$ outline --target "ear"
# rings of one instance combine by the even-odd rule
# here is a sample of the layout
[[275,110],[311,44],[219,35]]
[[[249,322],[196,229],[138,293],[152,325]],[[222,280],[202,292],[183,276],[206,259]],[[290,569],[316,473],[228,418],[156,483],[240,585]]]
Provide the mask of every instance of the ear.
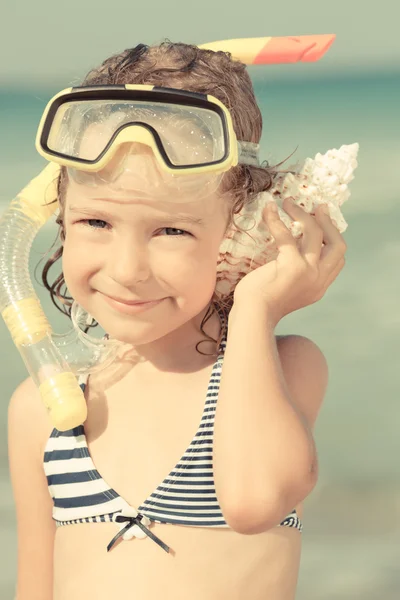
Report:
[[61,245],[64,246],[66,233],[65,231],[65,227],[64,216],[60,207],[60,211],[56,218],[55,222],[59,229],[59,234]]

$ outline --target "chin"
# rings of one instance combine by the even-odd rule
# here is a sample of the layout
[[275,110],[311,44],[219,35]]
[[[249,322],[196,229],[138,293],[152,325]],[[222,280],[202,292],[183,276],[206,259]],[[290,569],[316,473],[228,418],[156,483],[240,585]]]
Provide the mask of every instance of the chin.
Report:
[[121,342],[132,345],[137,346],[150,343],[164,336],[165,334],[164,328],[158,327],[153,324],[147,323],[127,323],[118,325],[107,320],[100,322],[99,320],[99,324],[109,336]]

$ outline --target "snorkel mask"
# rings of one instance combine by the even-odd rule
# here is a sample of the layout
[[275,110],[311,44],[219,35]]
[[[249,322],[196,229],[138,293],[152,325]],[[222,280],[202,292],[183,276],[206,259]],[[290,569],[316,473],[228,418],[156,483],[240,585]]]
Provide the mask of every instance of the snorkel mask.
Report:
[[[215,186],[223,173],[236,164],[258,164],[258,147],[236,140],[228,110],[217,99],[199,94],[156,88],[152,86],[130,86],[126,85],[71,89],[61,92],[48,105],[40,125],[37,140],[37,150],[51,162],[11,203],[0,219],[0,311],[30,375],[38,388],[53,425],[61,432],[84,423],[87,416],[86,402],[76,377],[102,369],[114,359],[121,344],[116,339],[99,340],[84,333],[81,329],[92,322],[92,317],[74,303],[71,313],[73,326],[68,333],[61,335],[53,332],[32,286],[28,268],[31,245],[38,231],[58,208],[58,203],[48,204],[57,197],[57,186],[61,165],[66,166],[71,177],[87,185],[112,184],[117,190],[121,183],[121,174],[129,170],[132,154],[123,151],[127,144],[139,143],[151,150],[156,160],[156,168],[160,183],[159,190],[168,189],[178,190],[177,199],[184,198],[196,188],[207,193]],[[230,52],[233,58],[248,64],[265,64],[319,60],[333,42],[334,35],[279,38],[261,38],[225,41],[199,47]],[[198,142],[191,155],[187,136],[195,135]],[[88,148],[86,143],[91,134],[95,143]],[[203,177],[203,183],[196,186],[193,178]]]
[[105,186],[112,192],[128,191],[128,193],[160,200],[172,198],[175,203],[204,198],[217,190],[223,174],[238,163],[259,166],[258,154],[259,144],[237,141],[229,111],[218,99],[203,94],[146,85],[132,85],[91,86],[67,89],[56,95],[46,107],[37,133],[36,146],[39,153],[45,158],[66,167],[69,175],[77,184],[93,187]]

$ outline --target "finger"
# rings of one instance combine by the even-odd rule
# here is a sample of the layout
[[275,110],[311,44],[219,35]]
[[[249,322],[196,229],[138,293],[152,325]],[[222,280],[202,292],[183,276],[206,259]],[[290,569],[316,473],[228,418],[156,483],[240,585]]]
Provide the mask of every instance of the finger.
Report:
[[284,200],[284,209],[293,219],[300,222],[303,228],[303,234],[300,246],[301,253],[307,262],[312,265],[317,266],[320,259],[323,237],[323,233],[321,228],[314,218],[299,206],[290,202],[290,198]]
[[324,269],[333,269],[341,261],[345,254],[347,249],[347,245],[344,239],[328,215],[323,213],[323,212],[320,208],[316,213],[316,218],[320,221],[324,236],[323,239],[325,245],[322,249],[320,259],[320,266]]
[[334,245],[340,247],[344,253],[347,248],[344,240],[337,227],[334,223],[330,216],[329,211],[329,207],[325,204],[321,204],[315,212],[315,217],[320,226],[323,233],[323,241],[327,247],[329,245]]
[[285,251],[294,253],[299,257],[299,253],[296,242],[290,231],[282,221],[277,210],[277,205],[271,201],[267,206],[264,214],[271,233],[280,252],[285,248]]
[[343,257],[331,272],[330,270],[325,279],[318,295],[316,299],[319,300],[323,298],[326,292],[339,275],[343,268],[346,262]]
[[325,281],[324,285],[324,289],[328,289],[330,286],[336,279],[345,266],[345,260],[343,256],[336,265],[334,269],[333,270],[329,272],[327,279]]

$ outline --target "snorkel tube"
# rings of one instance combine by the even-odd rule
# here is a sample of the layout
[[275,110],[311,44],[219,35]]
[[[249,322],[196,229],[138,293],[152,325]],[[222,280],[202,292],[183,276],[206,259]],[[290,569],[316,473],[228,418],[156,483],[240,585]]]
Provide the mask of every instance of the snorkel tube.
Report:
[[[114,359],[121,342],[112,339],[99,340],[83,332],[81,327],[89,324],[92,319],[83,309],[74,303],[71,310],[72,329],[64,334],[54,334],[31,283],[29,272],[29,255],[34,238],[40,229],[59,207],[58,202],[48,203],[57,198],[57,187],[60,170],[59,165],[51,163],[22,190],[3,213],[0,220],[0,312],[31,377],[37,386],[53,426],[60,431],[65,431],[83,423],[87,417],[86,401],[77,379],[77,375],[92,373],[102,369]],[[334,40],[334,35],[238,39],[205,44],[198,47],[216,51],[221,50],[231,53],[233,58],[248,64],[268,64],[319,60]]]
[[33,380],[38,387],[43,402],[48,411],[52,423],[60,431],[68,430],[84,422],[87,416],[86,400],[75,376],[98,370],[113,359],[119,344],[116,340],[99,340],[84,333],[80,327],[88,323],[88,314],[74,303],[71,313],[73,328],[65,334],[54,334],[32,286],[29,274],[29,255],[33,240],[40,229],[58,208],[58,203],[46,204],[46,198],[55,199],[60,166],[51,163],[25,187],[11,203],[0,219],[0,311],[15,344]]

